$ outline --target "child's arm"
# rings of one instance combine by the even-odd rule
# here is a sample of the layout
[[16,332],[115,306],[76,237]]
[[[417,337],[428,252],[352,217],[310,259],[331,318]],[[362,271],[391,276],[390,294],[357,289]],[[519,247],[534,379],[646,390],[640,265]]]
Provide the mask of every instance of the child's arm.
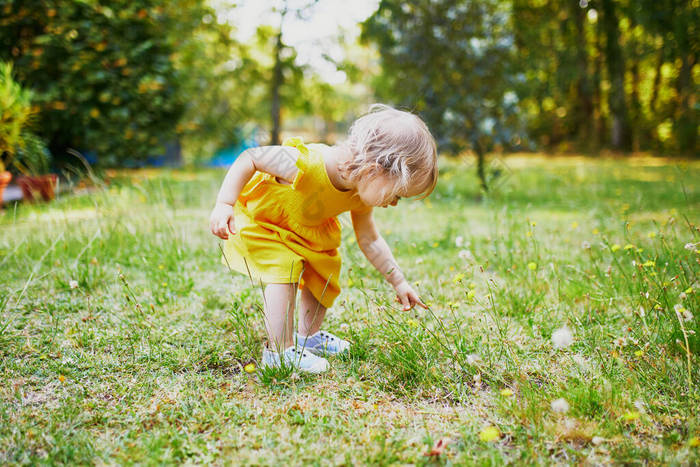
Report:
[[395,289],[398,299],[403,306],[403,310],[408,310],[417,304],[427,308],[418,295],[408,283],[395,260],[388,245],[378,231],[372,215],[372,208],[365,211],[352,211],[351,216],[356,237],[360,249],[370,262],[386,279]]
[[235,235],[236,231],[233,213],[233,207],[245,185],[257,171],[265,172],[289,183],[293,182],[298,172],[296,161],[299,154],[298,149],[290,146],[263,146],[247,149],[240,154],[230,168],[225,177],[217,197],[216,204],[210,216],[210,228],[212,233],[223,239],[227,239],[230,233]]

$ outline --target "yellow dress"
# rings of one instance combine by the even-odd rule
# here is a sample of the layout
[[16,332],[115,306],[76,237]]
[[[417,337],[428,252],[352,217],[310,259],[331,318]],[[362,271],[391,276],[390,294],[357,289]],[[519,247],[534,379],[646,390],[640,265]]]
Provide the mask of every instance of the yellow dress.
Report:
[[340,292],[339,281],[341,258],[338,251],[341,238],[340,224],[336,217],[342,212],[363,208],[363,203],[349,191],[341,191],[333,186],[326,171],[321,144],[304,144],[300,137],[286,139],[283,145],[296,147],[300,153],[296,163],[298,172],[292,184],[278,182],[275,176],[258,171],[243,189],[234,207],[234,213],[237,233],[224,242],[224,255],[220,260],[232,269],[250,276],[256,285],[260,283],[299,283],[301,287],[306,287],[324,307],[330,307]]

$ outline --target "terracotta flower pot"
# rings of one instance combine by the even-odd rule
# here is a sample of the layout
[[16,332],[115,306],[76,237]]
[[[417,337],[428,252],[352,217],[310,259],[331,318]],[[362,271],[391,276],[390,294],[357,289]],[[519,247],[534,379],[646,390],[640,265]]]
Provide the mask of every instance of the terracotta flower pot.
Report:
[[48,175],[34,176],[22,176],[17,179],[17,183],[20,187],[22,191],[24,200],[31,202],[39,199],[39,197],[45,201],[54,200],[57,181],[57,174],[46,174]]
[[11,180],[12,178],[12,174],[8,171],[2,171],[4,172],[0,172],[0,206],[3,202],[3,198],[5,189]]

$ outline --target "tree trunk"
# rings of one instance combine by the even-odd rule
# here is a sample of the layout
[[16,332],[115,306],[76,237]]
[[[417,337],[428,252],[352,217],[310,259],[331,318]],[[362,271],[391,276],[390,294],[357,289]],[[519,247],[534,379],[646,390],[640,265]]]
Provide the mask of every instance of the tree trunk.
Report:
[[280,145],[280,128],[281,124],[280,111],[280,91],[283,81],[281,53],[284,46],[282,40],[282,31],[281,28],[277,36],[275,47],[275,61],[273,70],[273,74],[271,86],[271,119],[272,125],[270,141],[270,145]]
[[595,139],[595,145],[599,148],[605,145],[607,141],[606,132],[607,124],[606,117],[603,111],[603,97],[602,86],[603,64],[603,58],[602,29],[599,21],[596,28],[595,40],[594,44],[596,51],[594,62],[593,85],[593,100],[596,132]]
[[658,52],[658,57],[655,69],[655,73],[652,88],[652,92],[649,103],[649,109],[653,114],[656,110],[658,101],[659,91],[661,83],[661,70],[664,62],[665,54],[665,50],[663,42]]
[[488,192],[488,186],[486,176],[486,156],[485,151],[481,143],[477,140],[475,143],[473,148],[476,154],[477,158],[477,173],[480,183],[480,185],[484,193]]
[[630,97],[630,108],[631,112],[630,117],[631,130],[630,133],[632,150],[636,152],[640,149],[640,130],[642,113],[639,95],[639,83],[640,79],[639,64],[639,49],[638,42],[634,37],[634,30],[637,24],[636,19],[633,12],[630,16],[631,36],[631,42],[630,46],[631,54],[631,63],[630,70],[632,78],[632,83]]
[[696,95],[691,96],[692,78],[691,74],[696,60],[694,54],[690,53],[682,54],[681,61],[681,66],[677,80],[676,86],[678,99],[677,108],[678,115],[675,124],[675,131],[679,150],[683,153],[692,151],[696,151],[697,133],[697,123],[694,118],[690,100],[696,100]]
[[593,130],[592,123],[593,125],[594,108],[592,84],[589,75],[588,55],[586,49],[585,20],[586,14],[586,10],[580,7],[578,2],[573,1],[569,2],[572,11],[573,21],[575,28],[575,36],[572,38],[576,48],[577,65],[577,69],[578,78],[576,83],[577,97],[575,121],[577,127],[578,139],[585,145],[589,147]]
[[609,79],[611,84],[608,99],[612,119],[611,138],[611,144],[613,148],[625,151],[630,150],[630,127],[625,99],[624,80],[625,65],[622,50],[620,46],[620,35],[614,0],[601,0],[602,22],[606,38],[605,52]]

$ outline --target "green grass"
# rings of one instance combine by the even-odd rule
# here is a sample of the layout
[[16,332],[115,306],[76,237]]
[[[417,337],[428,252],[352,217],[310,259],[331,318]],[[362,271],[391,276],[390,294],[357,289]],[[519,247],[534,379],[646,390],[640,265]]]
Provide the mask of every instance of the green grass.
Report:
[[[48,205],[8,207],[0,216],[0,460],[3,464],[68,463],[208,463],[384,464],[621,463],[698,463],[700,379],[700,254],[684,245],[700,242],[700,164],[653,159],[507,158],[490,195],[478,200],[477,182],[467,162],[446,162],[436,192],[427,200],[376,211],[379,225],[407,275],[431,309],[399,312],[390,288],[361,255],[348,228],[344,231],[342,292],[323,327],[353,341],[352,354],[333,360],[329,373],[315,377],[285,371],[245,372],[244,365],[259,362],[263,339],[260,290],[245,277],[231,274],[219,262],[219,241],[208,232],[208,217],[223,171],[149,171],[116,173],[108,185],[93,193],[63,197]],[[551,335],[565,325],[574,333],[571,347],[554,348]],[[451,440],[438,459],[424,456],[442,437]],[[549,404],[560,397],[569,402],[569,413],[555,413]],[[491,425],[501,434],[495,441],[480,441],[480,432]],[[678,303],[694,316],[685,322],[673,310]]]

